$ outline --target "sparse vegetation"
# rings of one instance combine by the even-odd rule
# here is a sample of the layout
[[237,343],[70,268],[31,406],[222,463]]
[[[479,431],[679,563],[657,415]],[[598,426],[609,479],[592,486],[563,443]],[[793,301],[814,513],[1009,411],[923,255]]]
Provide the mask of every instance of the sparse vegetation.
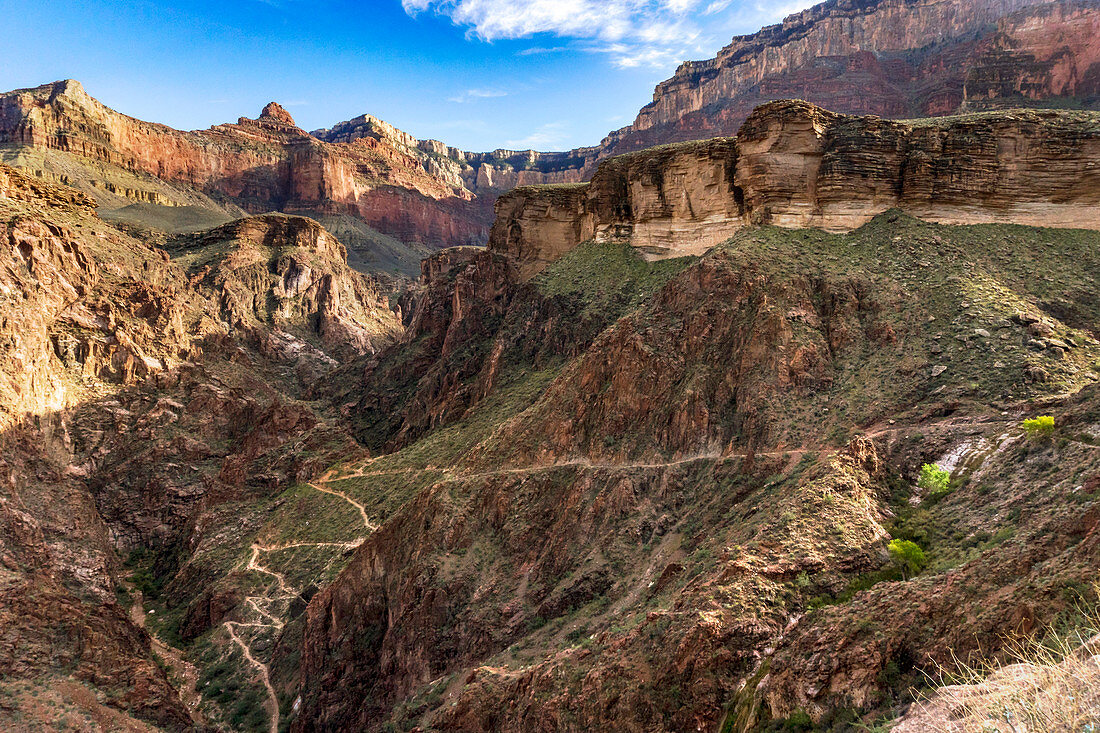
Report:
[[915,543],[908,540],[894,539],[887,545],[892,560],[902,571],[905,577],[910,577],[919,573],[925,566],[927,561],[924,551]]
[[950,473],[934,464],[924,464],[921,469],[921,473],[918,483],[919,487],[928,491],[931,497],[937,498],[947,494],[950,490]]
[[1053,416],[1040,416],[1036,418],[1028,419],[1023,420],[1023,427],[1028,438],[1035,442],[1048,442],[1052,437],[1055,430],[1055,420]]
[[693,256],[649,262],[643,259],[634,248],[625,243],[607,243],[585,242],[537,275],[533,282],[547,296],[570,296],[579,298],[582,304],[581,314],[613,319],[640,305],[655,293],[674,276],[696,260]]

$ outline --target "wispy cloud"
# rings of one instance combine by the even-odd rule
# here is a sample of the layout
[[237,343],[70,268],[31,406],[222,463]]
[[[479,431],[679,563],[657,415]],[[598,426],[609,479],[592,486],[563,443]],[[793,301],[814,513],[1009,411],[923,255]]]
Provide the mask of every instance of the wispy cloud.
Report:
[[467,29],[468,36],[488,42],[549,34],[579,42],[568,46],[534,47],[518,53],[528,55],[571,50],[605,54],[621,68],[642,67],[666,68],[683,60],[712,54],[716,48],[729,40],[734,28],[742,32],[753,29],[751,25],[775,22],[786,14],[811,5],[813,0],[782,0],[775,2],[736,0],[401,0],[406,12],[414,16],[422,12],[432,12],[449,18],[456,25]]
[[542,47],[536,46],[534,47],[527,48],[518,52],[518,56],[528,56],[552,54],[565,52],[571,50],[570,47],[566,46]]
[[498,89],[484,89],[469,89],[458,95],[449,98],[449,101],[456,103],[466,103],[484,99],[499,98],[507,96],[508,92]]
[[544,124],[540,126],[531,134],[524,138],[506,141],[506,145],[509,149],[522,150],[532,149],[545,150],[559,149],[564,146],[567,140],[568,124],[563,121],[557,121]]

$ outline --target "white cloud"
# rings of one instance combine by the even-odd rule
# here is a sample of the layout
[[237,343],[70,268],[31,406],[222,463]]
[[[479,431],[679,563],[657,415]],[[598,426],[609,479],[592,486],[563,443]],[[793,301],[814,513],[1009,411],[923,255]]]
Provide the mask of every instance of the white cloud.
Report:
[[510,140],[506,142],[507,148],[515,150],[526,150],[530,149],[545,150],[559,149],[565,146],[567,138],[567,123],[562,121],[543,124],[530,135],[522,139]]
[[[625,68],[636,67],[669,68],[688,58],[712,56],[716,48],[727,43],[735,28],[742,32],[756,30],[750,24],[774,22],[784,15],[812,4],[812,0],[735,2],[731,0],[401,0],[406,13],[414,16],[422,12],[431,12],[448,17],[455,25],[466,28],[469,36],[488,42],[547,34],[572,39],[576,50],[607,54],[615,65]],[[526,55],[560,51],[562,47],[535,47],[519,53]]]
[[466,103],[484,99],[499,98],[507,96],[508,92],[498,89],[493,89],[483,88],[481,89],[469,89],[456,96],[450,97],[448,101],[456,103]]
[[552,54],[565,52],[571,50],[568,46],[541,47],[536,46],[525,49],[518,52],[518,56],[528,56]]

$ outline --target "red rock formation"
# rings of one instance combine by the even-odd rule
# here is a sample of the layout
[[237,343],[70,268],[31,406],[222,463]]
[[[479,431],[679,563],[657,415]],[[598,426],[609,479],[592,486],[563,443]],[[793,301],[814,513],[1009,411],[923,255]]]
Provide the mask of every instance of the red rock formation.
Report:
[[219,125],[204,131],[184,132],[120,115],[89,96],[78,82],[66,81],[0,96],[0,142],[62,151],[193,188],[210,195],[229,199],[251,213],[273,210],[354,215],[379,230],[407,241],[441,246],[482,241],[487,223],[485,210],[461,184],[431,175],[417,158],[385,139],[364,138],[345,144],[327,144],[297,128],[289,114],[276,104],[269,104],[257,120],[242,118],[235,124]]
[[801,98],[839,112],[899,118],[941,115],[972,109],[1028,105],[1071,98],[1089,108],[1100,105],[1096,76],[1100,71],[1100,48],[1096,42],[1100,8],[1088,0],[989,0],[940,2],[936,0],[830,0],[751,35],[737,37],[712,60],[684,63],[672,78],[656,86],[653,102],[642,109],[633,125],[613,133],[603,141],[601,154],[628,152],[663,143],[733,134],[752,109],[774,99]]
[[[1100,461],[1091,440],[1064,448],[1072,462],[1057,461],[1053,447],[1025,446],[1008,402],[1051,387],[1026,376],[1054,368],[1077,386],[1097,379],[1090,366],[1100,345],[1082,330],[1062,341],[1070,350],[1039,354],[1016,308],[1058,310],[1090,330],[1099,311],[1086,274],[1097,258],[1097,232],[939,226],[891,212],[848,236],[751,228],[690,265],[570,358],[538,397],[507,412],[468,410],[466,431],[496,415],[493,431],[460,457],[451,476],[432,476],[358,551],[340,576],[310,602],[303,632],[295,730],[397,727],[450,730],[718,730],[728,714],[742,732],[805,710],[818,723],[859,706],[870,720],[889,711],[889,677],[934,670],[949,638],[961,648],[997,648],[1018,618],[1045,624],[1066,606],[1055,599],[1066,588],[1096,574],[1096,516],[1093,478],[1077,489],[1072,475],[1094,476]],[[469,287],[481,274],[486,294],[497,294],[503,268],[491,253],[454,253],[427,266],[415,338],[381,358],[391,376],[415,365],[416,343],[460,334],[464,363],[479,361],[489,372],[510,327],[544,334],[548,324],[528,317],[496,330],[458,306],[479,303]],[[911,474],[966,439],[982,469],[935,514],[940,556],[967,565],[850,596],[867,578],[892,578],[885,543],[922,496],[907,493]],[[441,416],[475,385],[476,367],[452,381],[449,362],[412,368],[415,396],[405,414]],[[509,315],[524,295],[570,275],[590,281],[582,260],[572,259],[507,292]],[[1095,422],[1100,404],[1094,388],[1075,422],[1058,418],[1069,436]],[[392,458],[435,462],[446,448],[429,438]],[[1018,542],[968,552],[1018,517]],[[365,399],[382,403],[396,387],[391,378],[364,385]],[[1012,284],[1013,290],[968,288],[974,280]],[[527,371],[535,361],[505,352],[504,361]],[[1049,332],[1069,333],[1066,323],[1037,317]],[[920,505],[916,530],[928,527],[929,502]],[[850,424],[875,435],[848,440]],[[460,428],[434,433],[456,441]]]
[[[586,164],[595,160],[596,149],[557,154],[499,150],[483,154],[467,153],[434,141],[421,141],[369,115],[310,134],[298,128],[290,114],[275,102],[267,105],[257,119],[240,118],[236,124],[217,125],[208,130],[185,132],[131,118],[108,108],[89,96],[78,82],[70,80],[0,95],[0,143],[70,154],[127,173],[124,184],[98,178],[102,171],[89,173],[90,180],[80,181],[91,194],[170,206],[227,201],[250,213],[273,211],[319,215],[352,215],[375,229],[403,241],[437,247],[484,243],[496,194],[515,185],[579,181]],[[67,183],[76,182],[72,175],[47,170],[35,171]],[[157,180],[176,186],[175,191],[158,185]]]

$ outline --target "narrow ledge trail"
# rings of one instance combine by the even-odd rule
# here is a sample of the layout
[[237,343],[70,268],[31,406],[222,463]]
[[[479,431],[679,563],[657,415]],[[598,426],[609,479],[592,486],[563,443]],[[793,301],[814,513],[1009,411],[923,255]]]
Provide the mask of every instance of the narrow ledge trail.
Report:
[[[270,680],[270,667],[254,656],[248,642],[236,632],[241,629],[282,631],[286,622],[270,609],[270,605],[288,603],[300,597],[300,592],[290,585],[284,574],[265,566],[260,560],[260,555],[300,548],[330,548],[345,552],[361,545],[369,534],[377,530],[377,525],[370,521],[365,506],[343,492],[324,486],[333,481],[405,473],[414,473],[425,470],[439,470],[433,468],[367,472],[364,466],[355,472],[333,478],[335,470],[329,471],[315,481],[304,484],[313,490],[339,498],[357,510],[363,523],[366,534],[350,542],[294,542],[272,545],[253,543],[246,569],[271,577],[277,589],[275,593],[246,597],[245,602],[259,620],[249,622],[225,621],[223,625],[232,642],[240,648],[247,662],[257,670],[268,697],[267,705],[270,713],[270,733],[277,733],[281,719],[277,694]],[[447,480],[474,480],[490,476],[534,473],[565,467],[581,467],[593,469],[652,469],[673,467],[700,461],[748,457],[749,453],[707,453],[667,462],[635,463],[596,463],[582,459],[545,465],[500,469],[470,474],[443,475]],[[787,456],[798,460],[806,451],[805,447],[783,451],[759,452],[753,456]]]
[[280,713],[277,695],[270,681],[270,672],[267,665],[254,658],[248,645],[238,637],[234,628],[235,622],[225,621],[224,625],[231,639],[241,650],[246,660],[260,672],[262,682],[266,690],[268,698],[268,706],[270,710],[270,733],[278,733],[280,720]]
[[[365,528],[369,532],[374,532],[378,527],[371,522],[364,506],[344,493],[336,490],[324,488],[317,484],[311,483],[307,483],[308,486],[320,492],[332,495],[341,498],[356,508],[359,512]],[[319,480],[319,483],[326,483],[330,480],[331,472],[329,472]],[[356,476],[349,476],[348,478],[352,478]]]
[[253,543],[245,569],[268,576],[274,580],[275,591],[262,595],[245,597],[245,602],[258,620],[250,621],[224,621],[223,625],[230,639],[241,651],[246,661],[256,669],[266,692],[270,724],[269,733],[278,733],[281,717],[277,693],[271,683],[270,666],[253,655],[249,642],[238,633],[239,629],[280,632],[285,626],[286,621],[274,612],[271,607],[290,603],[302,595],[288,582],[285,575],[264,565],[260,560],[261,554],[266,554],[301,548],[327,548],[345,552],[357,548],[377,527],[370,520],[364,506],[342,492],[325,488],[321,485],[330,481],[331,471],[314,483],[305,484],[318,492],[335,496],[350,504],[359,512],[366,534],[350,542],[295,542],[273,545]]

